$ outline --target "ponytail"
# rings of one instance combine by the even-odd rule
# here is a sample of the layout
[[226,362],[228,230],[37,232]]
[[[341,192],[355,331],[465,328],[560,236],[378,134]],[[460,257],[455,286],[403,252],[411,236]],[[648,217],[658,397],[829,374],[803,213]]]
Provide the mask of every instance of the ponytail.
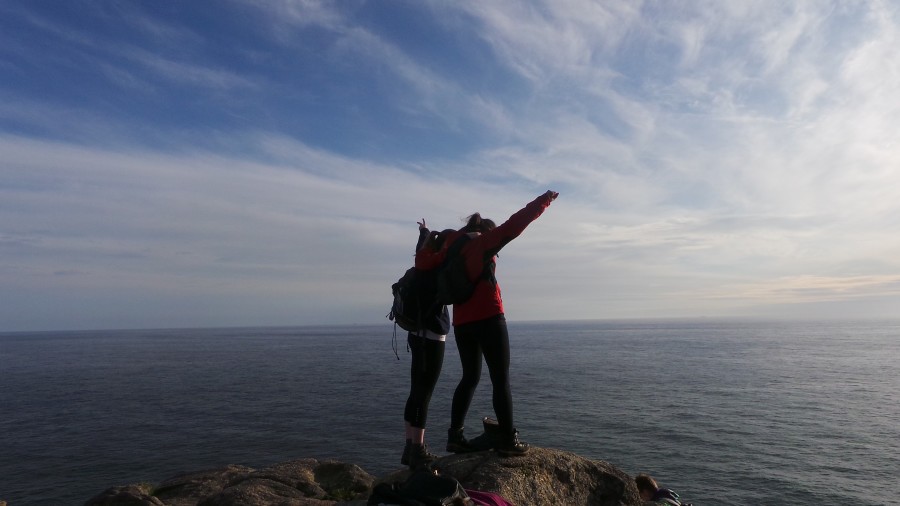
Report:
[[481,217],[480,213],[476,212],[468,217],[466,225],[464,226],[462,230],[467,233],[476,232],[486,232],[492,230],[496,226],[493,220]]

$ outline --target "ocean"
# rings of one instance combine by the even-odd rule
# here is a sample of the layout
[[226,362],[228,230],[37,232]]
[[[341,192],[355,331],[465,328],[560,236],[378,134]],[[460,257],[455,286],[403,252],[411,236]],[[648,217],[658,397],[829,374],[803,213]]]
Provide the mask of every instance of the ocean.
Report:
[[[696,505],[882,505],[894,503],[900,467],[900,321],[783,322],[695,320],[647,321],[509,322],[512,360],[511,372],[516,422],[522,439],[532,445],[557,448],[611,463],[633,476],[646,471]],[[398,469],[403,443],[403,408],[408,390],[409,362],[404,333],[398,329],[399,361],[392,348],[392,325],[311,327],[0,333],[0,498],[13,506],[79,505],[110,486],[141,482],[157,483],[179,473],[239,464],[257,468],[299,457],[333,458],[356,463],[375,476]],[[442,455],[452,394],[461,372],[452,334],[448,339],[443,371],[430,407],[426,441]],[[481,417],[492,413],[486,367],[467,421],[469,436],[477,434]]]

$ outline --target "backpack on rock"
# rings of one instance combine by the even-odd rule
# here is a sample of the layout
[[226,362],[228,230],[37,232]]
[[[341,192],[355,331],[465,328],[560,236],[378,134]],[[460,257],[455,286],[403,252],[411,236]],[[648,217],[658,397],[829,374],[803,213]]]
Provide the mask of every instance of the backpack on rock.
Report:
[[390,505],[413,506],[450,506],[470,497],[458,481],[452,477],[437,475],[429,470],[414,471],[404,483],[383,483],[376,485],[367,502],[367,506],[376,506],[381,504]]

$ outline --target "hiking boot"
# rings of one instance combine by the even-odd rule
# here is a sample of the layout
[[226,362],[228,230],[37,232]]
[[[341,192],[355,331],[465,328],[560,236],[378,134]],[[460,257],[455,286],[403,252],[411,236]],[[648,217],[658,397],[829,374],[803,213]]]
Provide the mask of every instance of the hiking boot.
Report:
[[512,456],[523,455],[528,451],[529,447],[528,443],[520,442],[518,438],[518,431],[513,428],[512,432],[501,435],[500,439],[494,449],[502,456]]
[[483,433],[468,441],[469,445],[472,449],[472,451],[485,451],[493,449],[498,445],[499,439],[497,435],[486,431]]
[[485,416],[482,420],[484,431],[485,433],[493,435],[501,435],[502,431],[497,420],[491,417]]
[[464,436],[464,428],[461,427],[457,429],[451,428],[448,431],[448,439],[446,449],[446,451],[453,453],[465,453],[477,451]]
[[413,443],[410,447],[408,466],[412,470],[424,468],[428,468],[431,463],[438,459],[438,456],[429,452],[426,444],[417,444]]
[[407,465],[409,464],[411,445],[412,447],[412,442],[410,439],[406,439],[406,441],[402,456],[401,457],[401,465]]

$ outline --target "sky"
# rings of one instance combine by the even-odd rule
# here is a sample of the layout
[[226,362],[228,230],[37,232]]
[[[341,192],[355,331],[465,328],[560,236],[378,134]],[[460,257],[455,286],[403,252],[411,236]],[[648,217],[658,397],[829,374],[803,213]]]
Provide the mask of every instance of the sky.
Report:
[[412,263],[419,219],[434,229],[457,228],[476,210],[500,223],[548,189],[561,193],[551,207],[500,253],[497,270],[508,320],[668,318],[876,318],[896,316],[900,297],[900,3],[889,1],[704,1],[568,0],[468,2],[425,1],[201,0],[191,1],[9,0],[0,3],[0,331],[360,324],[389,324],[390,286]]

